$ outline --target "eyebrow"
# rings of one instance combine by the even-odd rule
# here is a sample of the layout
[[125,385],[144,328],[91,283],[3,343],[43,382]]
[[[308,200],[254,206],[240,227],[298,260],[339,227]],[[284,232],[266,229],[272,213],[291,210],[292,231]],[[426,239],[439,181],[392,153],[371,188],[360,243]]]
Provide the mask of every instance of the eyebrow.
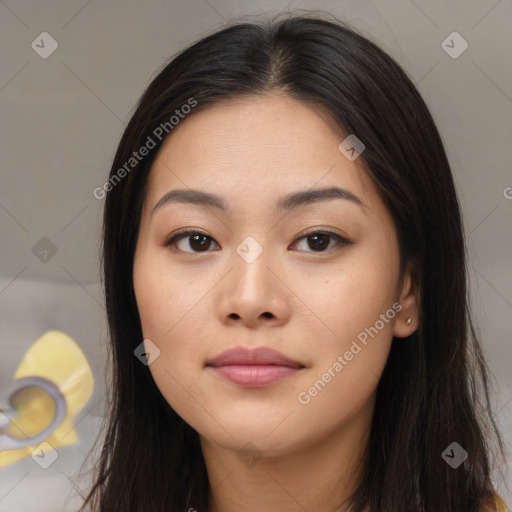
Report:
[[[359,206],[364,210],[365,206],[357,196],[348,190],[338,187],[328,187],[330,188],[313,189],[294,192],[286,195],[279,199],[276,205],[276,211],[282,211],[315,203],[336,199],[341,199],[349,201]],[[192,204],[210,207],[220,210],[227,213],[229,209],[224,199],[216,195],[196,189],[176,189],[168,192],[159,200],[153,208],[151,215],[168,203],[177,203]]]

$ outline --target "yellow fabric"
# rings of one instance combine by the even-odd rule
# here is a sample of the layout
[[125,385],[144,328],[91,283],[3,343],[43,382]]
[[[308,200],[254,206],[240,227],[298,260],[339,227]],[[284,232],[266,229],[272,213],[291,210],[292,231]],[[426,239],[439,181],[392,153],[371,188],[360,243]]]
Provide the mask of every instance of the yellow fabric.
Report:
[[[74,425],[74,419],[87,403],[93,391],[94,380],[90,366],[85,356],[73,339],[64,333],[56,330],[51,330],[42,335],[28,350],[15,374],[14,379],[31,376],[44,377],[54,382],[66,399],[67,414],[64,420],[46,440],[54,449],[77,442],[78,438]],[[55,413],[55,405],[52,399],[43,391],[36,388],[28,388],[22,392],[18,393],[16,399],[17,403],[13,404],[18,413],[18,417],[14,418],[4,432],[11,437],[20,439],[20,431],[31,437],[40,432],[51,423]],[[11,464],[23,458],[30,456],[35,446],[29,446],[22,449],[0,451],[0,467]]]
[[495,497],[496,512],[508,512],[508,510],[507,506],[503,500],[497,495]]

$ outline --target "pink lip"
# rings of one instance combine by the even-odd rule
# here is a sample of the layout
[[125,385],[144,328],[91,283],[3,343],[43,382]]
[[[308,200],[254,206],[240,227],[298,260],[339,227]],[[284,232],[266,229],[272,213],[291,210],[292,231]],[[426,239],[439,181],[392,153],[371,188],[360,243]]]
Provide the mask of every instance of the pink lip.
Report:
[[212,359],[206,362],[206,366],[212,367],[215,372],[222,377],[242,386],[249,387],[260,387],[272,384],[277,382],[300,371],[304,366],[297,362],[291,360],[282,354],[272,349],[265,347],[250,349],[242,347],[229,349]]

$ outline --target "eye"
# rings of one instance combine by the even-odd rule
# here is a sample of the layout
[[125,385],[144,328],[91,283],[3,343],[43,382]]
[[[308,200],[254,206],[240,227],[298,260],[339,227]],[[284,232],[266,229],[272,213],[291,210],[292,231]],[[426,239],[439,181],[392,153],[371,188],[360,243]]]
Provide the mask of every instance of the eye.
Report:
[[334,239],[335,243],[334,247],[341,246],[340,247],[351,244],[352,242],[338,234],[330,231],[314,229],[307,232],[295,240],[294,244],[304,239],[311,251],[306,250],[306,252],[327,252],[326,249],[328,250],[333,248],[331,243]]
[[[189,229],[174,234],[163,244],[167,247],[174,245],[180,252],[208,252],[212,245],[212,242],[217,245],[213,238],[203,232]],[[306,252],[326,252],[333,248],[332,242],[334,241],[334,247],[339,246],[341,247],[353,243],[339,234],[325,230],[312,229],[295,240],[292,245],[303,240],[307,241],[307,246],[311,251],[306,250]]]
[[[211,246],[212,238],[204,233],[196,230],[185,230],[175,234],[163,244],[167,247],[173,245],[175,245],[181,252],[208,252],[208,250]],[[190,250],[187,250],[187,246]]]

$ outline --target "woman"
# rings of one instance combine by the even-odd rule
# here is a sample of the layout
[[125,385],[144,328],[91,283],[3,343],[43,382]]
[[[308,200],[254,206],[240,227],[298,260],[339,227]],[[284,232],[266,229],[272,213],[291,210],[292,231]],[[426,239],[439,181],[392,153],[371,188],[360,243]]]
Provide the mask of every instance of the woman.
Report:
[[[501,509],[491,480],[493,440],[503,457],[503,447],[488,401],[488,370],[472,325],[467,299],[465,246],[459,206],[444,147],[427,107],[403,69],[373,43],[338,21],[314,17],[292,17],[266,24],[236,24],[203,39],[177,55],[148,86],[124,132],[107,182],[103,240],[104,278],[113,363],[112,400],[97,479],[84,505],[100,511],[230,511],[470,512]],[[481,384],[485,401],[476,395]]]

